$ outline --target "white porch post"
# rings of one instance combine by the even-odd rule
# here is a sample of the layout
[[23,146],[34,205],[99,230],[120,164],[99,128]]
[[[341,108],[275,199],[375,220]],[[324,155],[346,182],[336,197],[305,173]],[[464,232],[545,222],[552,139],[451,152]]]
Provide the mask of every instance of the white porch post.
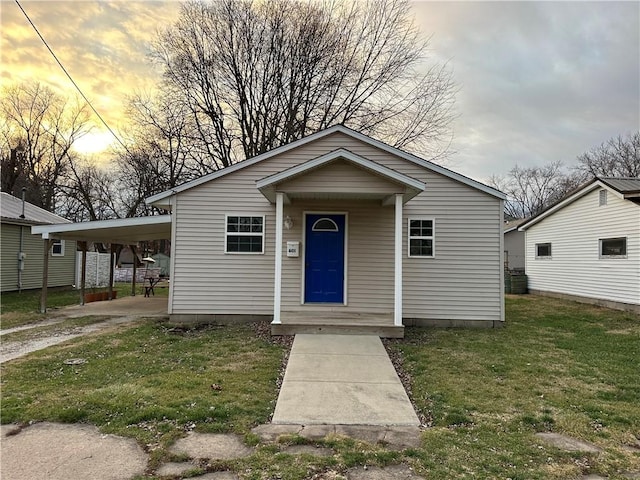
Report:
[[402,297],[402,227],[403,205],[403,194],[396,194],[395,199],[395,276],[394,287],[394,326],[402,326],[402,304],[403,306]]
[[274,301],[273,324],[280,324],[281,298],[282,259],[283,222],[283,212],[284,194],[281,192],[276,192],[276,227],[275,250],[275,268],[274,291]]

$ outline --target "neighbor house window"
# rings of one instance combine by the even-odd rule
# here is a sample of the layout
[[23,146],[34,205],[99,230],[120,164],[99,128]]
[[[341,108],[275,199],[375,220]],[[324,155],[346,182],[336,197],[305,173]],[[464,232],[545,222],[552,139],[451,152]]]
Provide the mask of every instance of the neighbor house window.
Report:
[[236,216],[226,215],[226,230],[225,253],[253,253],[255,254],[264,253],[264,216]]
[[600,258],[626,258],[627,254],[627,237],[623,237],[619,238],[599,239],[600,247]]
[[551,249],[551,243],[540,243],[535,245],[535,251],[537,260],[538,259],[550,259],[552,250]]
[[52,243],[51,254],[53,256],[64,256],[64,251],[65,245],[64,240],[54,240],[53,245]]
[[415,218],[409,218],[408,222],[408,257],[434,257],[434,230],[435,228],[433,219]]
[[607,190],[602,189],[602,190],[599,191],[599,206],[603,206],[607,205]]

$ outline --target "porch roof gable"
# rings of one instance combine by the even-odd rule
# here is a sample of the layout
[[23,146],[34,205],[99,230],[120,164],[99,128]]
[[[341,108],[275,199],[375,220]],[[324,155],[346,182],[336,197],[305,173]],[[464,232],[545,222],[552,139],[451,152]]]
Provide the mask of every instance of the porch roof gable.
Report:
[[302,176],[337,161],[344,161],[361,168],[394,183],[401,185],[404,189],[404,202],[406,202],[426,189],[426,185],[422,182],[364,157],[358,155],[344,148],[340,148],[315,158],[263,178],[256,181],[256,186],[260,191],[270,202],[275,203],[275,195],[278,185],[294,178]]

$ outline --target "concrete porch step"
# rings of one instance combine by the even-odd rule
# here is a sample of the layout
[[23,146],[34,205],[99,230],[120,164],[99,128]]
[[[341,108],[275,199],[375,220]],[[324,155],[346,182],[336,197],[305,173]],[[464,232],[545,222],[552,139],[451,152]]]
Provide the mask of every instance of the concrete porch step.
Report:
[[344,324],[333,324],[287,323],[275,324],[271,323],[271,335],[318,334],[364,335],[374,335],[385,338],[404,338],[404,326],[382,325]]

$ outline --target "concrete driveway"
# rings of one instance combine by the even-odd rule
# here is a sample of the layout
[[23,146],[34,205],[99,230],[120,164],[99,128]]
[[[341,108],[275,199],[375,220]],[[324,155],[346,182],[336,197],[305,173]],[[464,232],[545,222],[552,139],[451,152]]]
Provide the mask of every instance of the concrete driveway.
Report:
[[165,296],[159,296],[145,297],[142,295],[126,296],[109,301],[94,302],[83,305],[68,306],[58,310],[59,314],[67,318],[74,318],[82,316],[97,315],[128,316],[135,316],[144,317],[168,315],[168,298]]
[[[29,353],[55,345],[77,337],[102,330],[115,325],[133,322],[141,318],[158,317],[167,317],[168,297],[145,297],[141,296],[128,296],[110,301],[93,302],[82,306],[78,305],[49,310],[47,319],[40,322],[10,329],[0,330],[0,336],[2,340],[0,344],[0,364],[23,356]],[[86,316],[103,316],[109,318],[103,321],[82,327],[65,328],[55,326],[67,319]],[[12,333],[31,330],[27,339],[13,341],[4,336]],[[40,327],[50,327],[54,327],[43,331],[39,331]]]

